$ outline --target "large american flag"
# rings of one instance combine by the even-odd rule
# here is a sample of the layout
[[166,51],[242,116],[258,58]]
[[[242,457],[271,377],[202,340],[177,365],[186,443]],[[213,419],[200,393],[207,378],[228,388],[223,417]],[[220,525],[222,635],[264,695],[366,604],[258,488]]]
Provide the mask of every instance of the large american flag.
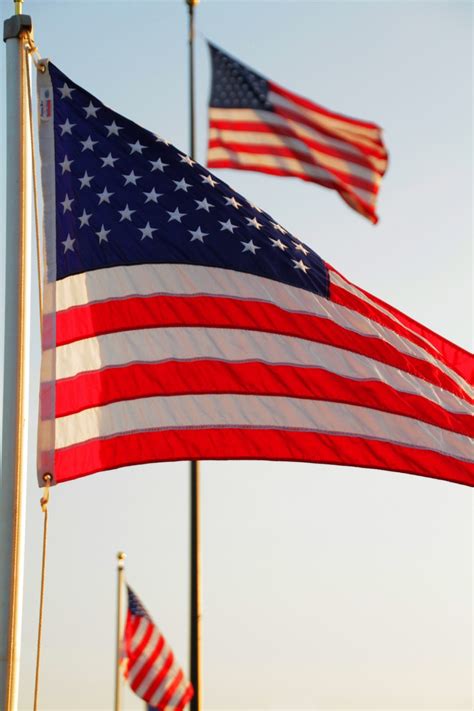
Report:
[[130,686],[135,693],[149,704],[150,710],[155,709],[162,711],[182,711],[194,694],[193,687],[186,679],[183,671],[176,662],[172,651],[141,602],[131,588],[127,585],[128,597],[128,608],[123,640],[123,664],[124,674]]
[[208,167],[250,170],[276,175],[297,177],[336,190],[350,206],[373,222],[377,222],[376,203],[380,182],[387,166],[387,153],[382,138],[382,131],[376,124],[348,117],[328,110],[270,81],[211,44],[212,84],[209,113],[210,124],[209,133]]
[[55,483],[126,465],[185,459],[268,459],[333,463],[402,471],[473,485],[472,451],[473,356],[351,283],[275,220],[172,145],[105,106],[49,63],[45,73],[39,73],[40,128],[47,264],[45,272],[39,473],[51,472]]

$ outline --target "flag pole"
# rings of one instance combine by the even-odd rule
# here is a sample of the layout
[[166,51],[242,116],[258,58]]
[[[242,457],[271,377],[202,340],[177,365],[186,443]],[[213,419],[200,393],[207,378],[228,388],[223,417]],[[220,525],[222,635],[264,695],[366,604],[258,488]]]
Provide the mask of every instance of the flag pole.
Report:
[[123,552],[118,552],[117,555],[118,562],[117,567],[117,599],[116,622],[116,639],[115,662],[115,684],[114,707],[114,711],[120,711],[121,707],[121,696],[122,684],[120,664],[122,648],[121,649],[122,629],[123,593],[124,579],[124,561],[127,555]]
[[[189,650],[190,658],[190,679],[194,689],[194,695],[190,703],[190,711],[201,711],[201,612],[200,545],[200,461],[190,461],[190,646]],[[190,118],[189,129],[190,157],[195,159],[195,97],[194,74],[194,41],[195,35],[194,10],[200,0],[185,0],[188,7],[189,30],[188,34],[189,78],[189,114]]]
[[17,710],[21,635],[26,489],[26,425],[28,410],[28,372],[26,361],[29,350],[29,223],[29,179],[31,174],[27,145],[29,133],[27,115],[27,89],[26,74],[29,65],[22,39],[32,28],[31,17],[22,14],[22,2],[15,2],[15,14],[4,22],[4,40],[6,44],[6,117],[8,138],[6,155],[7,177],[6,196],[5,307],[4,383],[3,406],[1,505],[0,512],[0,707],[5,711]]

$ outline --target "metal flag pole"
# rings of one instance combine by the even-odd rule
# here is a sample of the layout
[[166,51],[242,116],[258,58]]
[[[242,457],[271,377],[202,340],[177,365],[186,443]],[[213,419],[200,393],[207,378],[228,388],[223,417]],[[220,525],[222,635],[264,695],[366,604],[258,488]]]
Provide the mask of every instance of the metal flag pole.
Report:
[[127,555],[123,552],[118,552],[117,555],[118,562],[117,567],[117,599],[116,622],[115,678],[114,711],[120,711],[121,707],[121,701],[122,681],[120,665],[121,663],[121,645],[122,633],[123,611],[123,598],[124,576],[124,561]]
[[8,140],[6,155],[7,177],[6,214],[5,325],[2,454],[2,471],[0,521],[0,707],[5,711],[13,711],[17,708],[21,633],[26,486],[26,424],[28,409],[28,372],[26,361],[29,348],[29,225],[29,194],[30,163],[27,149],[29,133],[27,115],[28,105],[26,73],[28,69],[28,61],[23,44],[23,38],[32,28],[31,17],[22,14],[22,2],[15,2],[16,14],[4,22],[4,40],[6,44],[6,115]]
[[[190,461],[190,468],[190,649],[190,679],[194,689],[194,695],[190,703],[190,711],[201,711],[201,601],[200,556],[200,461]],[[189,27],[188,37],[189,63],[190,149],[190,157],[195,159],[195,109],[194,64],[194,39],[195,35],[194,10],[200,0],[185,0],[188,7]]]

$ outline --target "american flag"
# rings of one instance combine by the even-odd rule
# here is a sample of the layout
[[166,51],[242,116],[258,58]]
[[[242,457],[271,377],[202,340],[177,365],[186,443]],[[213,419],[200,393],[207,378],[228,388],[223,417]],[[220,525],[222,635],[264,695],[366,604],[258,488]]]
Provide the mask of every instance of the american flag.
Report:
[[387,166],[387,152],[383,143],[381,130],[376,124],[348,117],[328,110],[266,79],[213,45],[209,43],[212,63],[212,85],[209,113],[210,124],[209,133],[208,167],[250,170],[276,175],[297,177],[336,190],[349,205],[374,223],[378,220],[375,210],[379,186]]
[[134,592],[128,585],[128,608],[123,640],[123,663],[124,673],[132,690],[149,704],[149,708],[164,711],[181,711],[193,696],[193,687],[186,679],[182,670],[175,661],[174,655],[163,636]]
[[39,74],[39,96],[52,96],[51,114],[40,121],[47,266],[45,272],[39,473],[51,472],[55,483],[126,465],[185,459],[269,459],[333,463],[402,471],[473,485],[472,451],[473,356],[351,283],[284,227],[172,145],[105,106],[49,63],[47,72]]

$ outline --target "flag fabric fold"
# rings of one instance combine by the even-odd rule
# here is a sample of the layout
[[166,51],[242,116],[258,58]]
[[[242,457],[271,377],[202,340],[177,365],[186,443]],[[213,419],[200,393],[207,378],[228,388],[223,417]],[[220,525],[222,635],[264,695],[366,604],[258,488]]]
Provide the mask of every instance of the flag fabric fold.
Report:
[[128,585],[128,607],[123,640],[123,664],[124,675],[133,691],[148,704],[150,710],[156,709],[160,711],[182,711],[194,695],[193,686],[187,681],[182,670],[176,662],[171,649],[139,599]]
[[331,463],[400,471],[473,485],[472,436],[473,356],[350,282],[278,222],[168,142],[116,113],[49,63],[46,72],[38,74],[46,255],[38,459],[39,477],[50,471],[54,484],[126,465],[185,459],[266,459]]
[[328,110],[268,80],[210,43],[212,69],[212,86],[209,110],[209,142],[207,163],[209,168],[228,168],[257,171],[275,175],[296,177],[335,190],[351,207],[374,223],[378,220],[376,213],[376,202],[382,177],[386,171],[388,156],[382,137],[382,130],[374,123],[351,118]]

